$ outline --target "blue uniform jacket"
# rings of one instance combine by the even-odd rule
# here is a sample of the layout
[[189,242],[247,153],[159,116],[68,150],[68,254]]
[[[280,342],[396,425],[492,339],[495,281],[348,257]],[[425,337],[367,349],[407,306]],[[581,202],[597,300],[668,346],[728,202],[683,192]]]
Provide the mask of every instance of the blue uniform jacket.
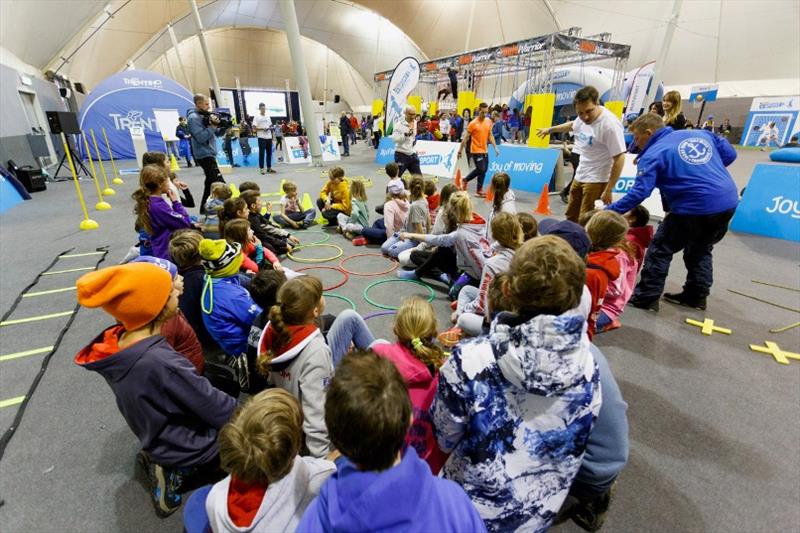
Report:
[[191,134],[191,145],[193,154],[196,160],[211,157],[216,157],[216,143],[215,128],[205,126],[202,115],[195,109],[191,109],[187,111],[188,132]]
[[227,355],[236,356],[247,352],[247,339],[252,324],[262,310],[252,299],[247,289],[241,286],[237,275],[221,278],[210,278],[206,276],[205,285],[201,298],[201,304],[203,312],[203,321],[209,334],[222,348]]
[[676,131],[669,127],[664,127],[653,134],[639,156],[637,177],[632,189],[622,198],[607,207],[619,213],[625,213],[649,197],[655,187],[659,188],[667,211],[680,215],[709,215],[733,209],[738,205],[738,194],[735,183],[726,168],[738,156],[728,141],[710,132],[699,130],[684,130]]

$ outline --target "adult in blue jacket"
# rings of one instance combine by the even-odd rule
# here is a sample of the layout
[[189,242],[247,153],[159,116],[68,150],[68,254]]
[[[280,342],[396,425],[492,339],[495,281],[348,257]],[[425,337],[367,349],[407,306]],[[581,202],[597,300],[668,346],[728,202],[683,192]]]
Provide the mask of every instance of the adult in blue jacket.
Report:
[[218,168],[216,160],[216,128],[220,122],[216,116],[209,113],[210,101],[205,95],[197,94],[194,97],[195,108],[187,111],[188,132],[191,136],[191,145],[196,164],[202,168],[205,176],[203,193],[200,204],[200,213],[204,214],[205,206],[207,199],[210,194],[211,184],[215,182],[225,182]]
[[655,187],[659,188],[667,213],[656,233],[646,255],[640,281],[629,303],[636,307],[657,311],[673,255],[682,250],[687,275],[682,292],[663,294],[667,301],[699,309],[706,309],[706,300],[713,282],[712,255],[713,246],[722,239],[727,232],[729,222],[738,204],[738,194],[735,183],[726,168],[736,159],[737,154],[728,141],[707,131],[689,130],[676,131],[666,126],[658,115],[648,113],[641,116],[631,126],[635,143],[641,150],[638,162],[638,174],[633,187],[624,197],[608,206],[612,210],[625,213],[645,200]]

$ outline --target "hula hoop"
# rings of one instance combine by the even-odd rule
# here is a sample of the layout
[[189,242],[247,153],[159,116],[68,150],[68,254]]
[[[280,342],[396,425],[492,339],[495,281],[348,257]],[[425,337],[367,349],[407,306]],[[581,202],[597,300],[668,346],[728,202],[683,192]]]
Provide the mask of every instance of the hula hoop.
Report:
[[356,306],[354,302],[350,299],[341,295],[340,295],[333,293],[327,293],[323,292],[323,296],[327,298],[333,298],[342,300],[348,303],[354,311],[356,310]]
[[360,253],[342,259],[339,264],[339,269],[348,274],[360,276],[374,276],[387,274],[397,269],[400,264],[396,261],[391,261],[394,265],[389,269],[384,271],[371,273],[365,272],[359,272],[347,270],[344,266],[345,263],[350,260],[359,257],[371,256],[378,257],[385,257],[380,253]]
[[[298,263],[322,263],[336,259],[342,256],[344,252],[339,246],[331,244],[324,244],[319,243],[315,244],[308,244],[295,247],[293,251],[286,253],[287,257]],[[312,259],[304,259],[295,257],[293,254],[302,249],[310,248],[311,247],[326,247],[338,249],[338,254],[328,258]]]
[[387,311],[380,311],[369,314],[361,318],[366,321],[373,318],[381,317],[379,316],[395,315],[397,311],[391,310]]
[[340,287],[344,285],[349,279],[349,275],[337,267],[323,266],[308,266],[310,267],[305,267],[294,269],[296,273],[297,272],[305,271],[315,269],[319,269],[334,270],[344,275],[344,279],[340,283],[333,285],[329,287],[324,287],[322,291],[327,291],[335,289]]
[[434,290],[428,285],[422,282],[416,280],[396,279],[384,279],[373,282],[364,289],[363,294],[364,299],[373,306],[383,309],[392,310],[396,311],[399,307],[383,305],[376,302],[369,298],[368,293],[371,288],[375,286],[387,283],[394,282],[413,283],[427,288],[429,292],[429,297],[427,301],[430,303],[434,300],[435,296]]
[[306,235],[315,233],[325,235],[321,240],[310,243],[303,244],[302,246],[309,246],[321,244],[328,242],[331,238],[331,234],[323,231],[308,231],[304,233],[298,233],[295,235],[299,235],[300,238]]

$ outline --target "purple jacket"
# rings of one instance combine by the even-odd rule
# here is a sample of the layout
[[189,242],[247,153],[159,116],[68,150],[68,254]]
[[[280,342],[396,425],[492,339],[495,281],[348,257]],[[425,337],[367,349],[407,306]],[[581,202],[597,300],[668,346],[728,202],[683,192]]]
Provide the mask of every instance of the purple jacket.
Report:
[[461,487],[451,481],[433,476],[427,464],[419,458],[414,449],[408,447],[400,463],[384,472],[361,471],[345,458],[336,461],[337,470],[323,485],[319,495],[306,510],[296,531],[304,533],[370,531],[392,532],[425,531],[481,532],[487,531],[476,509]]
[[113,353],[105,350],[108,345],[105,330],[75,356],[75,363],[89,370],[97,372],[104,377],[114,393],[118,408],[131,429],[141,442],[143,450],[149,454],[153,461],[163,466],[185,467],[207,463],[218,454],[217,435],[219,429],[230,419],[237,402],[230,396],[213,387],[206,378],[200,376],[187,358],[177,353],[161,335],[154,335]]
[[152,255],[167,260],[171,260],[169,253],[168,246],[172,232],[179,229],[186,229],[192,227],[192,222],[189,215],[181,203],[176,201],[171,204],[160,196],[150,196],[149,205],[149,213],[152,230],[151,238],[152,250]]

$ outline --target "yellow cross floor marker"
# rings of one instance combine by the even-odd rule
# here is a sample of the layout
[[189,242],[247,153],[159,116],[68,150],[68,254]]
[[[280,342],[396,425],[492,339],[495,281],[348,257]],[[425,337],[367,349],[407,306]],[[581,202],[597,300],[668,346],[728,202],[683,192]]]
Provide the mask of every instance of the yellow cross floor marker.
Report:
[[46,347],[40,348],[24,351],[14,353],[0,356],[0,362],[16,359],[18,358],[50,352],[55,346],[48,346]]
[[697,321],[686,317],[686,323],[701,328],[701,334],[709,336],[716,332],[721,333],[729,335],[732,333],[732,330],[714,325],[714,320],[710,319],[706,319],[702,322]]
[[80,267],[82,268],[77,268],[62,270],[45,272],[40,275],[44,276],[49,275],[53,275],[67,273],[82,271],[95,270],[95,267]]
[[765,341],[765,346],[750,344],[749,348],[753,351],[770,355],[779,363],[785,365],[789,365],[789,359],[800,360],[800,354],[782,350],[775,342],[769,341]]
[[779,327],[772,329],[768,330],[772,333],[779,333],[787,331],[796,327],[800,326],[800,322],[796,322],[794,323],[783,327]]
[[39,296],[58,293],[76,290],[76,285],[71,287],[67,287],[58,289],[47,290],[32,292],[27,293],[22,296],[23,298]]
[[75,311],[67,311],[63,312],[56,313],[31,317],[19,319],[9,320],[0,322],[0,327],[5,326],[50,319],[55,318],[72,315]]
[[12,406],[17,405],[23,402],[25,398],[24,394],[23,396],[20,396],[0,401],[0,408],[3,408]]
[[83,253],[74,254],[70,254],[60,255],[59,258],[72,258],[83,257],[87,256],[100,255],[106,253],[103,251],[97,251],[93,252]]

